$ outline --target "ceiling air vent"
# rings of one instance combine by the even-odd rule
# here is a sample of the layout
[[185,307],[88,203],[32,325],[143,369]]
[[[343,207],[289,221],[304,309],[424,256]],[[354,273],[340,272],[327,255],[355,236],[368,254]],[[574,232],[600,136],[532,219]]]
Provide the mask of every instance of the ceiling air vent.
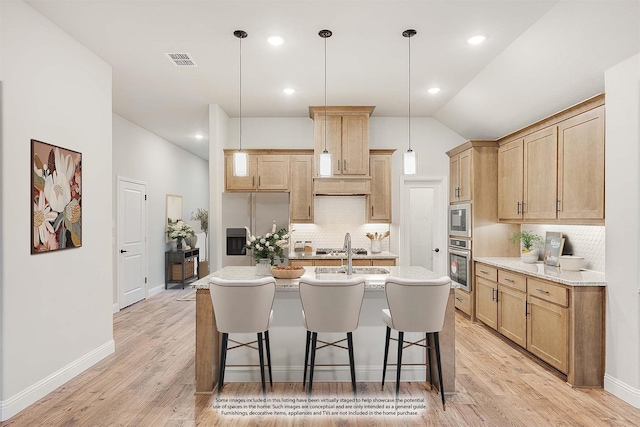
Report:
[[189,53],[165,53],[165,54],[175,66],[180,67],[196,67],[198,66],[194,60]]

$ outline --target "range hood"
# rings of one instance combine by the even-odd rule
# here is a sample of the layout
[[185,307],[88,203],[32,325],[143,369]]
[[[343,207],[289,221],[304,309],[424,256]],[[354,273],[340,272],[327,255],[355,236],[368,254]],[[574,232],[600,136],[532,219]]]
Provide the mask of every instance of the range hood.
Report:
[[362,195],[367,195],[371,194],[371,177],[369,176],[350,177],[346,176],[336,176],[327,178],[319,177],[313,178],[313,195],[332,195],[339,196]]

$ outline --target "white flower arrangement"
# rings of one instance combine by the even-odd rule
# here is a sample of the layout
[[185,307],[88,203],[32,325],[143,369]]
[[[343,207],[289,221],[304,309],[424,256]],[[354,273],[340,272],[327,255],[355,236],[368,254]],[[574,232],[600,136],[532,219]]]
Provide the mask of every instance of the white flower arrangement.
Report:
[[170,239],[184,239],[195,234],[193,228],[189,225],[182,221],[178,221],[175,223],[169,224],[167,228],[167,233]]
[[275,265],[275,257],[279,258],[281,263],[284,262],[284,248],[289,247],[289,238],[292,233],[284,228],[277,230],[275,221],[274,220],[271,232],[261,236],[252,235],[250,229],[246,226],[247,234],[247,239],[245,248],[252,250],[252,256],[256,262],[262,259],[269,259],[272,266]]

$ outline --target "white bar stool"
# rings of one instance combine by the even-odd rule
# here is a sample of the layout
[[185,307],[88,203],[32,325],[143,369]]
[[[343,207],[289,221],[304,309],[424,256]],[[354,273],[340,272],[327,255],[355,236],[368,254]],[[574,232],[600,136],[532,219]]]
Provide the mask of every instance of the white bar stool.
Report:
[[304,324],[307,330],[303,385],[306,385],[307,367],[309,363],[309,349],[311,344],[309,385],[308,386],[308,395],[312,391],[318,333],[346,333],[348,348],[337,344],[346,340],[344,339],[331,343],[320,341],[324,345],[319,348],[333,346],[349,350],[349,356],[352,386],[355,395],[356,391],[355,369],[352,332],[357,329],[364,295],[365,280],[361,278],[354,278],[339,280],[318,280],[307,278],[301,278],[299,285],[299,289],[303,312],[302,312]]
[[[269,335],[268,330],[272,321],[273,313],[272,307],[275,296],[275,280],[272,276],[250,280],[229,280],[213,277],[210,281],[210,292],[218,331],[222,333],[219,372],[218,395],[223,387],[229,333],[257,333],[257,338],[263,394],[266,394],[263,343],[263,333],[265,338],[270,385],[273,386],[272,379]],[[242,343],[230,340],[238,345],[229,348],[229,350],[245,346],[255,349],[252,345],[257,342]]]
[[[430,335],[433,335],[436,358],[443,408],[445,407],[445,399],[443,386],[439,340],[439,332],[443,327],[446,308],[450,292],[451,279],[445,276],[435,280],[416,280],[388,277],[385,281],[385,291],[389,309],[382,309],[382,319],[387,326],[386,333],[384,363],[382,381],[382,388],[384,389],[391,329],[398,330],[397,372],[396,377],[396,397],[399,392],[402,358],[402,353],[404,345],[404,332],[418,332],[425,333],[425,339],[409,343],[407,347],[417,345],[427,349],[428,359],[429,380],[432,384],[431,371]],[[423,340],[426,344],[421,344]]]

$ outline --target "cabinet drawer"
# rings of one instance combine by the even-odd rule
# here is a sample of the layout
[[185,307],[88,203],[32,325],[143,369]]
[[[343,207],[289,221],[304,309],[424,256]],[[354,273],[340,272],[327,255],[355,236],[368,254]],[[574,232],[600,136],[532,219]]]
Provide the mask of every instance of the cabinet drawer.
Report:
[[525,277],[509,271],[502,270],[498,270],[498,282],[503,285],[517,290],[522,292],[526,292],[526,279]]
[[482,264],[477,263],[476,266],[476,273],[475,271],[476,276],[484,278],[494,282],[498,281],[497,280],[497,268]]
[[353,259],[352,261],[352,265],[355,266],[371,266],[371,260],[369,259]]
[[528,294],[547,301],[566,307],[568,306],[568,289],[546,282],[535,279],[529,278],[527,280],[528,290]]
[[292,266],[313,266],[313,260],[309,259],[307,260],[293,259],[289,259],[289,265]]
[[455,289],[455,307],[470,316],[471,308],[471,294],[464,291],[460,289]]
[[374,258],[373,260],[372,258],[372,266],[395,266],[396,264],[396,260],[394,259],[383,259],[385,258],[378,259]]
[[339,259],[317,259],[312,262],[314,262],[314,266],[341,266],[342,264],[341,260]]

